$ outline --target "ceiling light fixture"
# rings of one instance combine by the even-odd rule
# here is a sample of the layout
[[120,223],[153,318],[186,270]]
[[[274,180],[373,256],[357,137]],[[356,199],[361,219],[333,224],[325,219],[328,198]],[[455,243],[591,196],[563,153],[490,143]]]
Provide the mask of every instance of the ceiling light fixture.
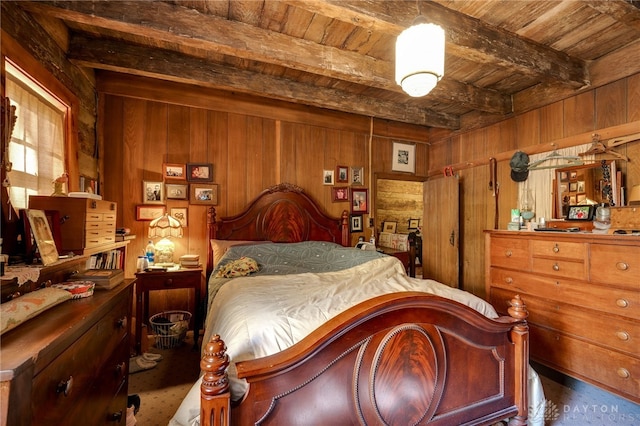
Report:
[[440,26],[427,22],[423,16],[418,16],[410,27],[404,30],[398,37],[396,41],[396,81],[406,93],[413,97],[422,97],[429,93],[437,84],[444,74],[445,44],[445,32]]

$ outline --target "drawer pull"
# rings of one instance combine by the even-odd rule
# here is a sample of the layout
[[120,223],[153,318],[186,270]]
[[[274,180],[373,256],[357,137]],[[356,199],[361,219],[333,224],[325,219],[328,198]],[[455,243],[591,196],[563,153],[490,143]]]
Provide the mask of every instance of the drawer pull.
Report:
[[555,244],[552,250],[553,250],[554,253],[558,253],[560,250],[560,249],[557,243],[555,243]]
[[553,266],[553,270],[555,271],[559,271],[560,269],[560,267],[556,262]]
[[625,299],[617,299],[616,301],[616,305],[621,308],[625,308],[629,306],[629,302]]
[[506,277],[504,281],[508,284],[512,284],[513,283],[513,279],[510,277]]
[[616,335],[620,340],[625,341],[629,340],[630,337],[628,333],[624,331],[619,331],[615,333],[617,334]]
[[506,250],[505,252],[505,256],[507,257],[511,257],[512,255],[512,251],[510,250]]
[[128,321],[126,316],[123,317],[117,320],[117,327],[121,329],[126,329],[127,327]]
[[617,262],[616,264],[616,268],[621,271],[625,271],[629,270],[629,265],[625,262]]
[[165,281],[165,286],[172,286],[173,282],[173,279],[170,278]]
[[626,379],[630,377],[630,374],[628,370],[624,368],[620,367],[616,371],[619,377],[622,378]]
[[112,413],[110,417],[110,420],[115,422],[119,422],[122,420],[123,416],[123,412],[121,409],[120,411]]
[[63,393],[67,397],[70,393],[72,389],[73,383],[73,377],[69,375],[69,379],[65,381],[61,380],[56,387],[56,393],[58,394]]

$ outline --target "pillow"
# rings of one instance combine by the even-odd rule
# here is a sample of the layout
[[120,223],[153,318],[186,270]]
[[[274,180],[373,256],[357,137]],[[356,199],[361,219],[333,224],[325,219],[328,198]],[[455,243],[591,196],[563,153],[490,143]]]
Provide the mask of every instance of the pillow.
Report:
[[31,292],[0,305],[0,335],[16,327],[22,323],[36,316],[50,308],[56,305],[72,298],[71,293],[65,290],[54,288],[45,288]]
[[259,241],[237,240],[217,240],[213,239],[215,240],[210,240],[211,247],[213,252],[213,263],[212,267],[215,269],[220,260],[224,255],[230,247],[238,245],[246,245],[267,243],[269,241]]

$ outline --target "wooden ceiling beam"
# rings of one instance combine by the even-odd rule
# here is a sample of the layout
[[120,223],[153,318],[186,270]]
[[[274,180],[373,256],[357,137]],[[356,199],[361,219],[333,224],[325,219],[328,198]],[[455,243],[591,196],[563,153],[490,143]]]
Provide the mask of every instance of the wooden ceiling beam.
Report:
[[[394,64],[374,58],[293,37],[205,14],[177,5],[160,2],[102,2],[84,1],[70,2],[50,1],[20,2],[20,6],[33,13],[41,13],[68,21],[126,33],[131,33],[169,43],[177,43],[198,49],[281,66],[353,83],[401,93],[401,88],[393,81]],[[512,110],[510,97],[493,90],[482,89],[472,85],[452,80],[443,79],[429,95],[419,101],[427,109],[431,102],[458,102],[471,108],[496,114],[506,114]]]
[[151,48],[115,40],[90,38],[74,35],[71,39],[68,57],[71,61],[81,66],[163,79],[178,82],[220,89],[233,90],[238,92],[320,107],[418,125],[455,129],[459,128],[459,120],[454,115],[439,113],[412,105],[380,100],[335,89],[319,89],[315,86],[211,63],[203,59],[155,48]]

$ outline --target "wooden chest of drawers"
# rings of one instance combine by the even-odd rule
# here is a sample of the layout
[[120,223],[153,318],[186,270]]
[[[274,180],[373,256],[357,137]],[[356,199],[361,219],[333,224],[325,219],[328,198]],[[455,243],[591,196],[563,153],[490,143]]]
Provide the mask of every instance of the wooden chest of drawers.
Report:
[[63,223],[59,226],[61,231],[62,255],[72,251],[76,254],[82,254],[85,249],[94,248],[106,244],[111,244],[115,242],[115,234],[117,214],[117,204],[109,201],[80,198],[65,197],[31,196],[29,200],[29,208],[43,210],[57,210]]
[[516,292],[521,295],[530,313],[530,351],[532,359],[564,373],[601,387],[635,402],[640,402],[640,238],[632,236],[596,235],[590,234],[491,231],[486,233],[486,289],[489,300],[501,314],[506,314],[508,302]]
[[111,291],[96,291],[92,297],[64,302],[2,336],[2,357],[0,361],[0,376],[2,388],[1,403],[7,409],[1,423],[11,425],[126,425],[128,385],[129,341],[133,283],[129,280]]

